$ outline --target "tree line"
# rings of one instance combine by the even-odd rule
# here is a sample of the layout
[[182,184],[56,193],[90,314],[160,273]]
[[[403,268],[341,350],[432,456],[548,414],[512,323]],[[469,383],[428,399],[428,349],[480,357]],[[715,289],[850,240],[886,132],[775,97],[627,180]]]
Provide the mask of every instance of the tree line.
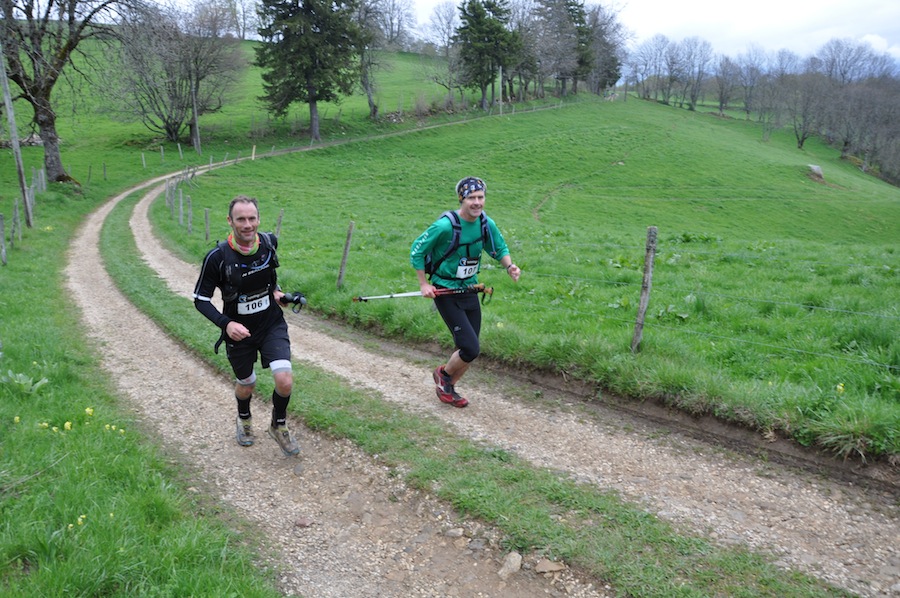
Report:
[[720,115],[735,110],[762,124],[765,138],[774,130],[789,127],[800,150],[811,136],[820,137],[840,150],[842,158],[855,161],[863,171],[874,173],[895,185],[900,183],[900,69],[891,55],[876,52],[868,43],[836,38],[826,42],[814,55],[803,57],[784,49],[769,54],[756,45],[736,57],[714,53],[709,42],[696,37],[673,41],[662,35],[656,35],[631,51],[625,63],[624,84],[644,99],[694,110],[702,103],[711,102]]
[[[879,55],[866,45],[834,39],[812,57],[802,58],[784,50],[769,55],[757,47],[735,58],[714,54],[710,43],[696,37],[674,42],[659,34],[629,51],[630,35],[613,10],[579,0],[464,0],[437,5],[424,29],[416,33],[411,0],[195,0],[165,4],[135,0],[0,0],[0,37],[10,79],[19,89],[16,97],[32,107],[32,124],[44,143],[46,176],[51,182],[68,180],[61,162],[51,92],[67,67],[95,80],[117,100],[104,107],[114,117],[138,121],[174,143],[188,136],[195,151],[202,154],[200,116],[221,110],[248,63],[239,42],[250,37],[258,40],[252,62],[262,69],[263,88],[259,100],[274,117],[284,117],[297,103],[309,106],[311,139],[319,139],[319,102],[336,102],[360,89],[367,95],[370,118],[380,118],[376,92],[381,50],[412,49],[441,57],[428,72],[429,79],[446,89],[448,106],[470,89],[477,92],[482,110],[498,102],[518,101],[551,93],[561,96],[579,92],[580,84],[590,93],[605,94],[619,86],[641,98],[694,110],[712,100],[720,113],[737,110],[762,123],[767,134],[776,128],[791,126],[800,149],[811,135],[819,135],[840,147],[843,156],[895,183],[900,182],[900,149],[897,64],[887,55]],[[104,44],[102,53],[83,49],[87,41]]]

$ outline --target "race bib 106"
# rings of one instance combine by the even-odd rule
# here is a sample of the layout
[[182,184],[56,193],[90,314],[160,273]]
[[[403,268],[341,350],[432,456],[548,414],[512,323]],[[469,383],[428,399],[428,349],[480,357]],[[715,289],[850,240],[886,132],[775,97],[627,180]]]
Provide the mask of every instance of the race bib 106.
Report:
[[240,315],[248,315],[257,313],[266,310],[270,304],[270,298],[268,292],[266,292],[261,294],[250,296],[243,295],[238,298],[237,307],[237,313]]

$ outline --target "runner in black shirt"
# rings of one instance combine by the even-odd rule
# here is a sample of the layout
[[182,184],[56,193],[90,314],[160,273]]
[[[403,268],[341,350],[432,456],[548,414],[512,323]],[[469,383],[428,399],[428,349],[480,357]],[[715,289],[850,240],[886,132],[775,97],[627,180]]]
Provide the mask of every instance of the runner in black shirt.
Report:
[[[291,397],[293,381],[288,331],[281,307],[284,294],[277,285],[277,237],[271,233],[259,233],[259,212],[257,199],[241,195],[234,198],[229,206],[228,222],[232,229],[227,241],[220,243],[205,256],[193,295],[196,308],[223,331],[215,349],[224,341],[228,358],[236,378],[235,395],[237,403],[236,439],[241,446],[251,446],[255,439],[252,429],[250,403],[256,380],[254,366],[259,356],[263,368],[271,368],[275,385],[272,397],[273,410],[268,432],[286,455],[297,455],[300,449],[286,425],[286,409]],[[211,301],[216,287],[221,291],[224,307],[221,313]]]

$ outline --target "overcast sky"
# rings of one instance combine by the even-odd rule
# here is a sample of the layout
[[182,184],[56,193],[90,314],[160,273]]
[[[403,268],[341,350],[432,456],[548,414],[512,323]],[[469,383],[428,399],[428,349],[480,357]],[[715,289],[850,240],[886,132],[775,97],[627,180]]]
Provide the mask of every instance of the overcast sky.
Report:
[[[697,36],[710,42],[714,51],[734,57],[745,52],[752,43],[772,52],[785,48],[803,57],[813,54],[832,38],[867,41],[878,52],[888,52],[900,63],[900,0],[752,0],[748,2],[725,2],[709,0],[612,0],[599,3],[618,12],[620,21],[635,35],[636,43],[661,33],[673,41],[680,41],[687,37]],[[434,6],[446,0],[413,0],[420,25],[428,23]],[[597,4],[596,0],[586,0],[585,4]],[[454,5],[459,5],[459,0],[452,0]]]

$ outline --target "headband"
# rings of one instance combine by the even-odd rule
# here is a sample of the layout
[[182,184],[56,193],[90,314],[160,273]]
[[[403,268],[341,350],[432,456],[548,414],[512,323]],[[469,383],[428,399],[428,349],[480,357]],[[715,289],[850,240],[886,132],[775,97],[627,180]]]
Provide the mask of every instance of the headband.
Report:
[[456,186],[456,191],[460,201],[464,200],[470,194],[475,191],[486,191],[486,185],[482,179],[474,177],[466,177],[459,181]]

